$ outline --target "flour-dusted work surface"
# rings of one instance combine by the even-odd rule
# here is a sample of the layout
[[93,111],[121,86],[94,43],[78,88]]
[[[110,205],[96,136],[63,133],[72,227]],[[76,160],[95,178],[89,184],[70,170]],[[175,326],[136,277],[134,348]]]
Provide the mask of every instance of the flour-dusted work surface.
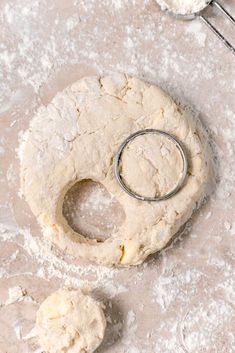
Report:
[[[62,286],[79,287],[89,285],[95,298],[106,305],[107,328],[104,340],[97,353],[202,353],[231,353],[235,351],[234,244],[235,229],[234,204],[235,176],[234,172],[235,106],[234,96],[235,82],[235,64],[234,57],[203,24],[197,21],[185,22],[173,20],[160,11],[155,1],[148,0],[98,1],[2,1],[0,5],[1,16],[0,73],[0,113],[0,225],[1,229],[0,266],[0,351],[4,353],[28,352],[33,353],[41,351],[35,339],[29,337],[35,322],[36,312],[44,299]],[[212,196],[191,219],[183,233],[165,250],[149,259],[144,265],[127,269],[113,269],[85,264],[59,253],[43,237],[34,217],[19,192],[19,162],[17,158],[18,139],[41,104],[47,104],[57,92],[81,77],[93,74],[111,73],[116,71],[125,72],[160,86],[183,105],[192,108],[200,117],[208,131],[215,162],[216,185]],[[95,189],[91,185],[84,190],[88,195],[80,197],[83,207],[78,208],[87,215],[88,226],[93,219],[90,211],[95,213],[97,223],[91,224],[97,235],[101,220],[105,220],[102,234],[119,225],[121,214],[116,215],[116,206],[102,188]],[[233,41],[233,29],[223,17],[212,13],[214,23]],[[235,11],[234,1],[223,1],[233,15]],[[108,204],[116,216],[111,223]],[[99,220],[99,208],[102,214]]]

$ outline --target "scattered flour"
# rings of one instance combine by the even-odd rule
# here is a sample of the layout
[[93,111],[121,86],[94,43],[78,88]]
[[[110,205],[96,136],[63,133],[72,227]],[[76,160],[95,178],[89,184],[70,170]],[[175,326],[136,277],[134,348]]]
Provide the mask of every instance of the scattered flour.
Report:
[[205,217],[205,220],[209,219],[211,217],[212,213],[211,210],[210,213],[209,211]]
[[[225,353],[221,337],[222,334],[224,340],[228,343],[231,349],[235,348],[235,342],[233,337],[221,332],[226,323],[229,327],[230,322],[234,316],[233,306],[223,301],[207,298],[206,302],[199,302],[189,311],[187,313],[181,323],[181,328],[184,346],[189,353],[193,353],[206,352],[208,347],[215,348],[213,349]],[[218,339],[219,335],[221,339]]]
[[228,231],[230,230],[232,226],[229,222],[225,221],[224,224],[225,229]]
[[136,318],[135,314],[133,310],[130,310],[127,315],[127,317],[126,322],[128,327],[132,326],[136,319]]
[[[118,270],[105,267],[99,267],[94,265],[84,266],[79,266],[68,262],[57,255],[50,242],[43,238],[32,235],[29,229],[25,228],[19,228],[9,231],[9,227],[0,224],[0,240],[6,239],[6,240],[14,242],[17,237],[23,237],[23,247],[25,251],[43,267],[39,267],[38,272],[38,277],[49,279],[57,278],[63,280],[64,285],[68,286],[81,287],[89,285],[93,290],[98,288],[102,290],[108,298],[112,298],[118,294],[126,292],[127,288],[123,284],[115,283],[114,280],[115,276],[118,272]],[[94,281],[85,279],[82,277],[89,277],[89,275],[95,276]],[[20,286],[17,292],[16,288],[12,295],[21,293]]]
[[[190,296],[194,293],[194,288],[198,283],[203,275],[198,271],[192,269],[182,273],[178,274],[174,273],[171,268],[167,270],[167,266],[161,276],[160,275],[154,284],[154,300],[159,304],[163,311],[168,310],[172,304],[173,304],[178,300],[182,299],[186,303],[190,300]],[[187,287],[188,285],[187,295],[183,294],[182,288]]]
[[0,155],[3,155],[5,153],[5,149],[1,146],[0,147]]
[[200,47],[204,47],[205,45],[207,36],[206,33],[202,27],[202,24],[198,21],[193,21],[189,23],[186,29],[186,32],[191,35],[193,36],[193,37],[197,42]]
[[22,339],[22,328],[19,320],[17,320],[13,322],[13,326],[17,339],[20,340]]
[[[27,265],[34,261],[38,269],[28,277],[77,287],[89,284],[100,291],[102,296],[110,298],[124,311],[122,320],[132,322],[118,337],[123,325],[112,323],[117,332],[117,347],[110,346],[111,338],[105,347],[107,352],[140,353],[200,353],[210,351],[214,353],[233,353],[235,349],[234,329],[231,324],[234,313],[235,287],[232,262],[235,227],[234,210],[235,176],[234,172],[235,118],[233,103],[235,85],[233,63],[225,48],[219,44],[215,36],[206,37],[207,29],[197,21],[181,23],[178,33],[178,22],[158,13],[151,0],[108,0],[100,1],[70,0],[63,9],[62,2],[35,1],[25,0],[2,1],[0,18],[2,35],[0,47],[0,113],[4,114],[1,119],[0,158],[14,155],[15,146],[11,146],[12,137],[17,142],[17,135],[41,103],[44,85],[49,81],[50,88],[58,85],[58,81],[50,83],[50,78],[59,73],[62,68],[86,64],[98,72],[124,71],[160,85],[183,103],[196,106],[203,114],[202,118],[206,123],[213,141],[213,150],[217,160],[217,189],[210,202],[197,216],[192,231],[192,237],[184,237],[150,263],[136,269],[142,276],[133,275],[135,270],[125,275],[125,271],[92,266],[80,266],[58,256],[49,243],[27,227],[18,226],[13,209],[5,200],[13,200],[17,207],[22,209],[22,215],[28,212],[16,197],[15,178],[18,174],[17,164],[10,159],[8,163],[0,164],[0,191],[4,190],[4,197],[0,204],[0,241],[3,249],[8,243],[13,249],[6,262],[0,264],[0,286],[15,277],[16,288],[18,279],[26,270],[16,266],[21,255]],[[11,321],[17,337],[22,335],[17,321]],[[151,337],[146,340],[146,335],[141,336],[142,330],[147,324],[146,334],[151,331]],[[11,339],[18,351],[26,351],[18,347],[21,342],[15,341],[13,334]],[[16,303],[21,294],[19,287],[15,292]],[[165,5],[181,2],[164,0]],[[8,310],[15,308],[13,303],[3,309]],[[36,353],[42,352],[36,348],[27,351]],[[223,239],[219,244],[215,239],[218,235]],[[102,22],[96,14],[101,10]],[[68,84],[73,81],[74,77],[68,77]],[[94,209],[100,206],[95,200]],[[12,300],[14,294],[10,294],[8,300]],[[135,313],[127,315],[128,310]],[[129,306],[126,313],[127,301]],[[188,1],[189,7],[193,4]]]
[[28,293],[19,286],[15,286],[8,289],[8,294],[9,296],[6,302],[5,301],[5,305],[9,305],[19,301],[22,301],[24,297],[24,296]]

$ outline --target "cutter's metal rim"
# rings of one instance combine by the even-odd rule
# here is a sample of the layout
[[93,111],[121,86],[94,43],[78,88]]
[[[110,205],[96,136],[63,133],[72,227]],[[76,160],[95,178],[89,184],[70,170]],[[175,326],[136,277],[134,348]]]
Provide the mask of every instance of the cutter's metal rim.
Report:
[[[170,198],[176,194],[180,190],[183,185],[187,175],[188,167],[188,163],[185,149],[182,144],[177,138],[170,134],[164,131],[156,129],[146,129],[144,130],[140,130],[128,136],[119,147],[114,160],[114,173],[118,183],[123,190],[130,196],[142,201],[154,202],[166,200]],[[122,177],[120,171],[120,163],[123,152],[125,148],[131,141],[137,137],[146,134],[153,134],[162,135],[171,140],[179,151],[183,162],[183,169],[180,177],[177,184],[171,191],[164,195],[157,197],[148,197],[142,196],[136,193],[127,186]]]

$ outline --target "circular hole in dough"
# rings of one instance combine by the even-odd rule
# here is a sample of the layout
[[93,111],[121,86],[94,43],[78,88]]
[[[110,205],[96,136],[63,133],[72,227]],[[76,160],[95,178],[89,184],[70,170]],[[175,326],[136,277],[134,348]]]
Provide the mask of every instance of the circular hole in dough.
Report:
[[76,232],[84,236],[89,238],[102,240],[106,239],[116,232],[123,222],[125,218],[125,214],[122,207],[118,201],[112,196],[110,194],[102,184],[91,180],[83,180],[73,185],[67,192],[65,196],[62,209],[63,215],[70,227]]
[[123,152],[121,159],[121,175],[125,182],[131,190],[140,195],[146,197],[159,197],[165,195],[175,188],[181,176],[183,169],[183,161],[179,150],[173,142],[168,137],[153,134],[138,136],[127,145]]
[[101,343],[104,336],[106,325],[106,320],[101,305],[92,298],[81,290],[64,289],[60,289],[48,296],[41,305],[37,313],[35,330],[41,347],[46,353],[93,353]]

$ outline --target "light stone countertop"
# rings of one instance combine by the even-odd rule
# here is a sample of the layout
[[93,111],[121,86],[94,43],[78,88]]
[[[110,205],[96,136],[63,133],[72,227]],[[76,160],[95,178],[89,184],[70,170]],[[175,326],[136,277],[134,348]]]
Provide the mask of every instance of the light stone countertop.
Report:
[[[90,286],[95,297],[105,302],[108,325],[105,340],[97,353],[231,353],[235,351],[235,296],[234,256],[235,218],[235,58],[205,26],[197,20],[189,22],[181,22],[168,17],[160,11],[154,0],[0,0],[0,222],[0,353],[41,353],[35,339],[25,339],[33,327],[36,311],[46,296],[61,286]],[[39,106],[48,103],[57,92],[81,77],[90,74],[112,73],[116,71],[125,72],[159,85],[183,105],[198,113],[208,131],[216,167],[215,171],[217,184],[212,196],[190,220],[183,234],[165,250],[149,259],[144,265],[128,269],[109,269],[92,265],[85,265],[61,256],[44,241],[39,228],[28,206],[19,196],[19,163],[17,156],[18,138]],[[212,13],[212,20],[235,44],[234,27],[225,19]],[[222,1],[235,16],[235,0],[224,1]]]

